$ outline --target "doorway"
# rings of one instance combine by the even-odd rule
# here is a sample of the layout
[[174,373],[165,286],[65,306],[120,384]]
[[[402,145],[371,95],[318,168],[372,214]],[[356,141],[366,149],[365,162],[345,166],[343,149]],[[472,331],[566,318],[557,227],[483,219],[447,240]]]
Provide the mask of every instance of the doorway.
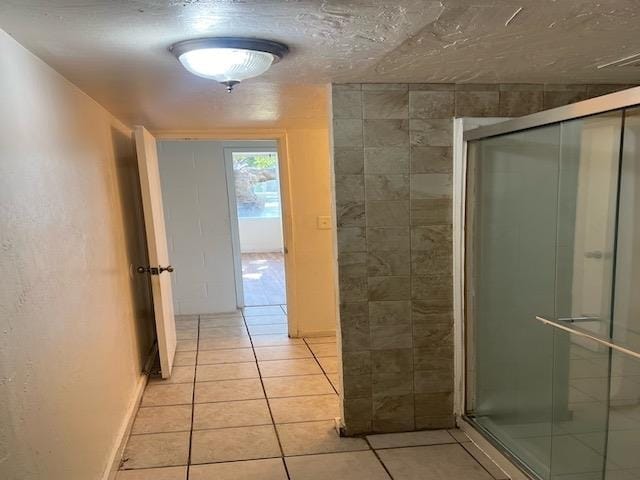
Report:
[[264,141],[252,146],[230,146],[225,148],[225,156],[230,212],[233,217],[232,222],[238,307],[268,307],[272,310],[280,309],[286,315],[286,299],[285,250],[282,217],[282,199],[277,141]]

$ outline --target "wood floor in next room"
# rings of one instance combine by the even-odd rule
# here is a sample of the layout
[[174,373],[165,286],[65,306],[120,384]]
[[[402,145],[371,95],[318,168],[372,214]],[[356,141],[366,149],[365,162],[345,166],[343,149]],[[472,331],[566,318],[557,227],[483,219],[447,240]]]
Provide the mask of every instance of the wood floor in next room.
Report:
[[286,317],[279,306],[245,308],[244,314],[185,316],[177,318],[178,345],[173,376],[170,380],[151,379],[145,391],[124,454],[117,480],[379,480],[385,479],[470,480],[505,479],[505,475],[459,431],[433,431],[369,436],[364,438],[340,438],[335,431],[335,418],[339,415],[337,362],[335,337],[292,339],[286,335]]
[[286,304],[286,285],[284,263],[284,254],[275,252],[267,253],[242,253],[242,269],[244,300],[244,304],[248,306],[256,306]]

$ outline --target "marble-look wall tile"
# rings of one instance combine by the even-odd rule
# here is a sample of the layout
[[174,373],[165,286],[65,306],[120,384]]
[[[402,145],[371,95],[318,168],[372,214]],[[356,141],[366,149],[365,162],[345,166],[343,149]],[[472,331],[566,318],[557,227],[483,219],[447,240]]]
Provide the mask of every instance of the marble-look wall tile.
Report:
[[411,321],[411,305],[410,301],[388,301],[384,302],[369,302],[369,322],[370,328],[371,348],[375,350],[399,348],[410,348],[413,344],[413,333]]
[[394,90],[399,91],[408,91],[408,84],[400,83],[369,83],[365,84],[362,84],[362,91],[375,91],[377,90],[384,91]]
[[499,116],[499,102],[500,92],[496,90],[494,91],[457,91],[455,98],[455,116],[460,117],[468,116],[471,117],[484,117]]
[[426,225],[451,224],[452,220],[452,202],[450,198],[442,198],[438,199],[412,199],[410,203],[410,208],[411,214],[410,219],[411,225]]
[[409,121],[405,119],[401,120],[393,119],[366,119],[364,122],[364,145],[367,147],[390,147],[397,146],[401,147],[408,145],[409,131]]
[[412,174],[410,180],[410,191],[411,199],[447,199],[452,197],[452,174]]
[[390,251],[394,252],[403,251],[409,251],[410,247],[410,228],[408,227],[371,227],[367,228],[367,248],[369,252],[384,251]]
[[365,228],[359,227],[342,227],[337,230],[338,250],[338,257],[341,253],[360,252],[366,252],[366,237]]
[[367,301],[361,301],[356,303],[349,303],[343,302],[340,306],[342,352],[363,351],[368,351],[370,346],[369,306]]
[[368,277],[368,297],[369,301],[402,300],[409,300],[411,297],[411,281],[409,276],[385,276],[381,277]]
[[452,120],[454,116],[519,116],[623,89],[620,85],[459,84],[356,84],[336,85],[333,89],[333,132],[339,278],[345,432],[349,435],[453,426],[453,372],[452,197]]
[[364,171],[368,174],[404,174],[409,173],[410,153],[409,145],[397,147],[367,147],[364,152],[365,160]]
[[343,252],[339,254],[338,260],[339,282],[345,288],[340,288],[340,297],[341,303],[366,301],[368,297],[367,278],[368,271],[367,266],[367,254],[364,252]]
[[363,114],[362,93],[360,90],[348,89],[333,89],[332,94],[333,116],[334,119],[361,119]]
[[338,226],[365,226],[365,206],[364,202],[347,202],[336,205],[336,220]]
[[410,178],[408,174],[401,175],[391,174],[381,174],[379,175],[365,175],[364,180],[365,184],[366,200],[408,200],[410,189]]
[[368,252],[367,260],[368,276],[408,276],[411,270],[410,253],[408,250],[399,252],[389,251],[384,251]]
[[399,395],[377,396],[373,398],[373,411],[372,428],[377,432],[389,432],[410,431],[415,428],[414,409],[414,397],[412,393],[405,395]]
[[544,93],[541,88],[540,90],[513,90],[500,92],[499,115],[505,117],[516,117],[530,114],[543,110],[544,106]]
[[372,419],[372,398],[369,396],[362,398],[345,398],[343,404],[344,426],[344,434],[351,436],[373,432]]
[[369,227],[395,226],[408,226],[410,222],[410,212],[409,207],[410,203],[408,200],[390,201],[385,200],[381,201],[373,201],[367,202],[366,206],[368,214],[366,220]]
[[364,152],[362,148],[358,147],[336,147],[334,150],[334,171],[336,175],[362,175],[364,172]]
[[359,119],[348,119],[334,118],[333,123],[333,138],[334,146],[339,147],[361,147],[363,144],[363,121]]
[[383,91],[365,91],[363,94],[363,118],[368,119],[407,119],[409,114],[409,95],[407,91],[401,90],[387,90]]
[[452,173],[453,168],[452,155],[452,147],[413,146],[411,149],[411,160],[410,169],[411,173]]
[[410,121],[410,141],[412,146],[437,146],[448,147],[452,146],[452,130],[453,126],[452,119],[412,119]]
[[410,114],[411,118],[418,118],[437,119],[439,118],[448,119],[452,117],[454,113],[454,91],[411,91],[409,95]]

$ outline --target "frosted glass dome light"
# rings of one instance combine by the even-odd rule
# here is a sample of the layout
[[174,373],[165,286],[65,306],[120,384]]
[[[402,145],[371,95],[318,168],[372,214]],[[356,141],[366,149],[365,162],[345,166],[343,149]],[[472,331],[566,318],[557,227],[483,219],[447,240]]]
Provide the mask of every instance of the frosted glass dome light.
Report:
[[277,62],[289,51],[287,46],[276,42],[265,40],[223,37],[183,41],[174,45],[170,49],[186,69],[195,75],[214,80],[227,86],[227,91],[231,92],[234,86],[243,80],[261,75],[267,71],[273,63]]

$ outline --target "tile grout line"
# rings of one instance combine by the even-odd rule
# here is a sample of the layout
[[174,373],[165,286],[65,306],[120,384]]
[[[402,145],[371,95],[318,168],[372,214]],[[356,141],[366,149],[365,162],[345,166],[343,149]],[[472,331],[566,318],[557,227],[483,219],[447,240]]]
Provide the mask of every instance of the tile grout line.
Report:
[[391,480],[395,480],[393,476],[387,467],[384,463],[379,456],[377,452],[372,446],[369,441],[367,437],[365,435],[364,439],[367,444],[380,464],[387,474]]
[[194,370],[193,386],[191,408],[191,421],[189,437],[189,449],[188,454],[187,465],[186,480],[189,480],[191,467],[192,462],[191,462],[193,439],[193,431],[195,411],[195,397],[198,361],[199,349],[200,318],[200,315],[198,315],[197,331],[196,336],[196,350]]
[[[466,448],[462,442],[458,441],[458,445],[481,467],[485,471],[486,471],[489,476],[490,477],[495,480],[496,477],[490,472],[488,468],[484,465]],[[472,441],[463,443],[467,443],[471,443],[479,449],[481,454],[485,456],[491,462],[500,470],[501,470],[493,460],[489,457]]]
[[258,361],[253,343],[252,337],[249,331],[244,312],[242,312],[242,316],[249,339],[251,344],[252,352],[254,356],[255,364],[258,371],[259,378],[260,382],[271,420],[273,429],[277,440],[281,455],[280,457],[288,480],[291,478],[288,469],[285,459],[284,452],[278,431],[276,426],[271,407],[266,391],[264,384],[262,375]]
[[[310,351],[313,356],[314,359],[320,368],[323,373],[324,376],[331,386],[335,394],[339,396],[339,394],[336,388],[333,384],[331,380],[328,376],[318,359],[318,358],[308,342],[307,343],[306,337],[303,337],[303,341],[304,343]],[[337,346],[336,344],[336,348],[337,350]],[[336,357],[337,359],[337,354]]]

